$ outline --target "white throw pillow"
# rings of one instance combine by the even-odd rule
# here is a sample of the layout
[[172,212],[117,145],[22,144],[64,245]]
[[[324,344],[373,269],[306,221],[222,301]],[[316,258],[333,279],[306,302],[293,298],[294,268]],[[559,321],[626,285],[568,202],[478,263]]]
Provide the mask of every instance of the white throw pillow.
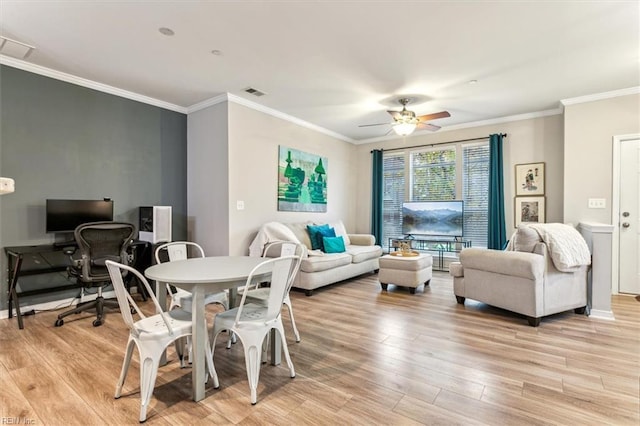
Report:
[[330,227],[334,228],[336,236],[340,236],[343,237],[344,242],[345,246],[350,245],[351,243],[350,239],[343,224],[341,220],[339,220],[334,222],[330,222],[329,225]]
[[537,243],[541,241],[540,236],[537,231],[525,225],[521,224],[514,235],[513,242],[513,250],[521,252],[533,252],[534,248]]

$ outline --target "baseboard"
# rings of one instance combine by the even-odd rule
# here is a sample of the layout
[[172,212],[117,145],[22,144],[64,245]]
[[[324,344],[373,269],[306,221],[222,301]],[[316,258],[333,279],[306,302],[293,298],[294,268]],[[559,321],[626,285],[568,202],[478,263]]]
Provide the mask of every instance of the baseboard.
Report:
[[612,311],[607,311],[590,309],[589,318],[601,319],[608,320],[616,320]]
[[[33,311],[37,312],[67,308],[77,305],[79,303],[95,300],[97,296],[97,293],[93,293],[89,294],[82,294],[80,298],[76,297],[69,298],[36,304],[30,305],[24,305],[20,306],[21,313]],[[112,290],[103,292],[103,297],[106,299],[116,298],[115,291]],[[0,320],[5,319],[9,319],[9,313],[8,308],[4,310],[0,311]],[[15,316],[15,309],[14,311],[14,318]]]
[[[71,298],[63,299],[47,302],[31,305],[26,305],[20,306],[21,313],[28,312],[32,310],[37,312],[38,311],[43,311],[60,309],[72,306],[78,304],[78,297],[73,297]],[[9,319],[8,313],[9,314],[8,308],[4,310],[0,311],[0,319]],[[15,311],[14,316],[15,318]]]
[[[88,293],[88,294],[83,291],[80,297],[80,302],[78,303],[82,303],[94,300],[97,298],[97,293]],[[102,295],[104,299],[109,299],[116,298],[116,295],[114,290],[109,290],[111,291],[103,291]]]

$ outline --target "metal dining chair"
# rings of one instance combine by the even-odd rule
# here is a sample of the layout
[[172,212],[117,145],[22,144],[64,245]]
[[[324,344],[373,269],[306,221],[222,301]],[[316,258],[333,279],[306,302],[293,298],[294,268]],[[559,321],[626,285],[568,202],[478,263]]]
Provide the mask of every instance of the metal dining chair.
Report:
[[230,330],[242,342],[249,385],[251,394],[250,398],[252,404],[257,404],[257,388],[261,362],[262,346],[270,331],[274,328],[279,333],[282,343],[282,348],[290,373],[290,377],[295,377],[295,370],[289,354],[281,318],[282,306],[286,295],[290,289],[292,282],[291,278],[299,266],[300,256],[290,255],[267,260],[256,266],[249,275],[246,282],[247,289],[266,272],[271,271],[271,285],[267,305],[249,303],[247,299],[247,292],[243,292],[239,307],[216,314],[212,333],[213,339],[211,352],[213,357],[216,340],[219,333],[225,330]]

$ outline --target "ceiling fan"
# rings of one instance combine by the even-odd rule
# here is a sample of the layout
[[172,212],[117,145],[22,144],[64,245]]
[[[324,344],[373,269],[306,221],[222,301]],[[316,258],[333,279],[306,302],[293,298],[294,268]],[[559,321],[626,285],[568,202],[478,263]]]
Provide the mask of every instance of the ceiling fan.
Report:
[[450,117],[450,112],[444,111],[418,116],[412,111],[406,109],[406,105],[411,102],[411,98],[401,98],[397,100],[404,108],[400,111],[386,111],[392,116],[394,120],[392,123],[382,123],[363,125],[358,126],[361,127],[367,127],[391,124],[393,130],[400,136],[406,136],[410,134],[415,130],[417,126],[421,126],[426,129],[433,131],[439,130],[442,127],[426,122],[435,119]]

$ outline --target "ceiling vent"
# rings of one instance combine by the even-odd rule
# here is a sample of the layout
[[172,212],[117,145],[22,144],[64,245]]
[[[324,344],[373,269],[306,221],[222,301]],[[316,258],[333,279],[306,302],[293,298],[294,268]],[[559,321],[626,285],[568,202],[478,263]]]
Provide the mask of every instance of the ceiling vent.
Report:
[[1,36],[0,37],[0,54],[10,56],[19,59],[26,59],[36,47],[23,43]]
[[247,87],[249,88],[244,89],[245,92],[258,97],[265,95],[266,93],[257,89],[251,87]]

